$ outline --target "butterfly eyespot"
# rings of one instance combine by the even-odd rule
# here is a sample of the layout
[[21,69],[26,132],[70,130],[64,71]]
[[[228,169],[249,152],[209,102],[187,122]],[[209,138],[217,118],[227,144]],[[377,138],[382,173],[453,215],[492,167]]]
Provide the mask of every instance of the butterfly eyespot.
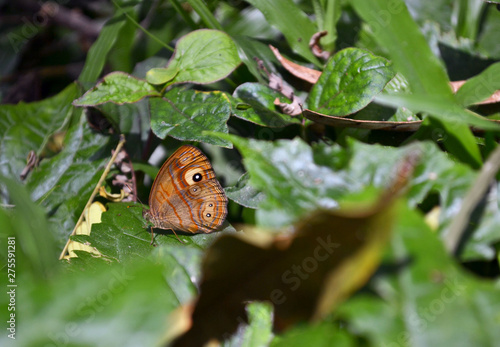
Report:
[[189,193],[190,191],[191,196],[198,196],[202,191],[199,186],[195,185],[189,188]]
[[212,214],[208,213],[207,212],[206,217],[210,218],[212,216],[210,215]]
[[211,203],[210,202],[209,207],[213,207],[213,204]]
[[199,173],[197,173],[193,175],[192,179],[194,182],[198,182],[202,180],[202,175]]

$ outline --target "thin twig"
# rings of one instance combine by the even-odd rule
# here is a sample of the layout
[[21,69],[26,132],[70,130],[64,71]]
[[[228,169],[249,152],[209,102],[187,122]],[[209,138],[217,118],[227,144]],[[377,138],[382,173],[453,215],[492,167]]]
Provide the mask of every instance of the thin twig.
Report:
[[449,231],[445,236],[444,242],[447,250],[451,253],[455,253],[462,238],[465,232],[472,213],[483,197],[499,169],[500,169],[500,146],[497,147],[484,164],[480,173],[472,186],[471,186],[463,200],[460,210],[454,219],[450,227]]
[[59,260],[62,260],[66,254],[69,244],[71,240],[71,236],[75,235],[77,227],[82,222],[85,211],[89,208],[98,192],[100,188],[107,176],[118,154],[125,143],[125,137],[122,133],[120,136],[120,140],[115,150],[113,155],[109,161],[105,169],[92,193],[75,226],[72,232],[68,238],[68,240],[60,255]]

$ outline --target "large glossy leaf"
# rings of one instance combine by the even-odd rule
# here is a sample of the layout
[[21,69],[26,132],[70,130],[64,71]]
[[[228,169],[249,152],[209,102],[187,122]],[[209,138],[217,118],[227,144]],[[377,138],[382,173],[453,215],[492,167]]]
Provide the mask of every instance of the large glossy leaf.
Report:
[[230,37],[222,31],[205,29],[195,31],[181,38],[178,42],[174,53],[166,68],[156,68],[149,71],[146,76],[147,81],[153,84],[160,84],[167,83],[171,84],[188,82],[200,84],[212,83],[228,76],[241,62],[239,58],[236,46]]
[[[248,184],[265,194],[265,199],[260,203],[256,215],[257,224],[264,226],[285,226],[296,220],[309,211],[319,207],[328,208],[338,208],[341,200],[347,195],[352,194],[369,185],[381,188],[386,187],[392,180],[399,162],[409,153],[415,151],[421,153],[421,161],[417,166],[414,176],[408,184],[408,202],[410,207],[415,207],[422,203],[430,194],[437,193],[440,199],[439,204],[441,211],[438,224],[440,234],[445,237],[451,222],[456,214],[466,192],[475,180],[477,173],[468,167],[453,160],[431,143],[416,143],[411,146],[396,148],[374,145],[366,145],[349,139],[347,148],[320,144],[311,148],[298,139],[270,142],[244,139],[226,135],[242,153],[244,164],[250,176]],[[487,215],[475,222],[476,227],[463,251],[463,256],[472,259],[484,258],[492,259],[495,253],[493,244],[500,239],[498,220],[500,216],[496,208],[497,200],[491,199],[487,206]]]
[[51,230],[56,239],[62,247],[74,226],[102,172],[106,161],[111,155],[111,147],[108,147],[108,137],[93,133],[86,123],[86,118],[82,112],[77,111],[72,118],[72,124],[65,135],[63,149],[55,156],[42,160],[39,166],[28,177],[26,184],[33,200],[39,201],[50,215],[50,222]]
[[226,123],[229,118],[231,111],[230,103],[223,93],[217,92],[201,92],[190,90],[183,90],[179,88],[174,88],[165,94],[164,98],[153,98],[149,99],[151,115],[151,129],[157,136],[163,139],[167,136],[186,141],[198,141],[225,147],[231,148],[231,142],[202,132],[209,130],[216,131],[224,133],[228,132]]
[[0,173],[5,176],[19,180],[19,176],[26,165],[26,160],[28,153],[32,150],[36,152],[37,156],[40,156],[53,135],[59,131],[63,131],[73,111],[71,104],[72,100],[76,97],[78,92],[75,84],[72,84],[57,95],[39,102],[29,103],[20,103],[17,105],[2,105],[0,108]]
[[347,48],[335,54],[327,63],[325,68],[316,84],[312,88],[308,98],[308,107],[314,111],[321,112],[336,116],[343,116],[351,114],[365,107],[377,94],[381,92],[389,81],[394,77],[394,73],[390,66],[390,62],[384,58],[376,56],[367,51],[354,48]]
[[[102,222],[98,224],[93,224],[90,236],[74,236],[71,238],[96,248],[106,259],[113,261],[127,261],[127,259],[142,258],[148,257],[156,248],[151,244],[151,238],[150,229],[147,221],[142,216],[142,212],[145,207],[139,204],[115,203],[110,203],[107,210],[102,216]],[[158,245],[164,245],[179,246],[184,245],[189,248],[194,248],[199,249],[206,246],[225,233],[231,233],[230,227],[226,231],[207,234],[193,234],[177,232],[177,234],[183,243],[182,245],[171,230],[153,229],[155,233],[154,238],[154,243]]]

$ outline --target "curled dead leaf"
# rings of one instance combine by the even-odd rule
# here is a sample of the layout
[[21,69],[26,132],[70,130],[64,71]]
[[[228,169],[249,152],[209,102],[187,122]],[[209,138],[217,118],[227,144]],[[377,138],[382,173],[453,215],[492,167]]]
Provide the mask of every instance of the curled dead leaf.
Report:
[[303,111],[304,117],[318,123],[331,126],[340,127],[345,127],[365,129],[399,131],[403,132],[408,131],[417,131],[423,121],[410,121],[406,122],[386,121],[359,120],[322,114],[307,109]]
[[[101,219],[102,213],[106,211],[105,207],[102,203],[98,202],[93,202],[89,207],[84,210],[83,220],[82,218],[76,226],[74,234],[77,235],[90,235],[91,231],[91,228],[93,224],[101,223]],[[92,254],[97,256],[101,256],[101,253],[94,247],[76,241],[70,240],[68,244],[68,254],[63,259],[68,259],[72,258],[77,257],[76,251],[84,251]]]
[[301,114],[302,112],[301,104],[299,103],[299,99],[297,98],[293,98],[293,100],[291,104],[286,103],[282,103],[279,99],[280,98],[276,98],[274,101],[274,105],[280,107],[282,111],[282,113],[293,116],[297,116]]
[[299,78],[312,84],[316,83],[321,75],[321,71],[319,71],[306,67],[302,66],[291,61],[285,58],[280,54],[279,50],[271,45],[269,47],[283,67],[293,75]]
[[326,51],[323,50],[320,45],[320,39],[328,34],[328,32],[326,31],[322,31],[314,34],[311,38],[309,42],[309,47],[314,55],[319,58],[326,60],[330,57],[330,52]]

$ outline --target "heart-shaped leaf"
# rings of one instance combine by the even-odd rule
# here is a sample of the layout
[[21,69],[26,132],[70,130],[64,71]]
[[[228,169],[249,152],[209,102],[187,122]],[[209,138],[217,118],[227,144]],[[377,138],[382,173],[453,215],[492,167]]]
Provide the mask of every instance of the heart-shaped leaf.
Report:
[[153,84],[159,84],[169,82],[169,84],[192,82],[190,83],[205,84],[215,82],[228,76],[241,62],[239,58],[236,46],[232,40],[226,33],[216,30],[203,29],[194,31],[184,36],[178,42],[174,53],[166,68],[156,68],[148,71],[146,75],[147,81]]

